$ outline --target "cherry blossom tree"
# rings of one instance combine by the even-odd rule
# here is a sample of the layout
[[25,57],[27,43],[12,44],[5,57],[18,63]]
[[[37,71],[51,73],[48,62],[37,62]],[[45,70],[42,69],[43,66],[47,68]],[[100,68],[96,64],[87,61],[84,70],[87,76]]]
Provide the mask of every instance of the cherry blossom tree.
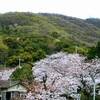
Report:
[[[33,74],[35,77],[35,81],[38,81],[40,83],[40,87],[38,91],[37,98],[41,93],[41,98],[44,100],[48,99],[53,100],[54,100],[55,97],[55,100],[66,100],[66,98],[60,97],[61,95],[66,94],[75,98],[78,100],[79,95],[77,94],[82,92],[86,97],[86,99],[84,100],[88,99],[89,100],[88,97],[91,96],[92,90],[92,86],[93,84],[90,75],[91,74],[95,75],[95,78],[98,79],[99,79],[100,72],[99,74],[100,68],[100,62],[99,64],[100,59],[91,61],[92,62],[85,62],[85,57],[81,56],[80,56],[77,54],[73,54],[57,53],[58,54],[54,54],[43,59],[38,62],[36,62],[32,70],[33,70]],[[44,97],[45,99],[42,98]]]

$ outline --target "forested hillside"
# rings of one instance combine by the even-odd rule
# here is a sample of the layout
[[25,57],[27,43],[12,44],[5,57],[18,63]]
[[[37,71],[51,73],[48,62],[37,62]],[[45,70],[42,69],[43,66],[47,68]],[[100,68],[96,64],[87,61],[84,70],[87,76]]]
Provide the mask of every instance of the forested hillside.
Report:
[[[11,13],[0,14],[0,64],[3,65],[7,66],[14,67],[18,65],[18,60],[19,56],[21,58],[21,62],[22,64],[26,63],[30,64],[43,58],[47,55],[61,51],[72,53],[76,51],[75,50],[76,48],[78,53],[86,55],[87,51],[87,47],[90,46],[95,45],[100,39],[100,29],[99,25],[100,24],[95,21],[90,19],[84,20],[76,18],[66,16],[55,14],[40,14],[42,13],[37,14],[29,13],[30,12],[25,13],[17,12],[13,13],[9,12]],[[97,19],[99,23],[99,20],[100,22],[100,19]]]

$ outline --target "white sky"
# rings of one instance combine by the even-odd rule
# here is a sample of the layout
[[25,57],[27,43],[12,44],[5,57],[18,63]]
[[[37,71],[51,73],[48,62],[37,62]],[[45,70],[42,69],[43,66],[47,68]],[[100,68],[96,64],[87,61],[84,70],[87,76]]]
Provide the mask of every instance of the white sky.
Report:
[[11,12],[19,11],[22,12],[27,12],[40,13],[38,12],[46,13],[44,12],[49,13],[56,13],[65,15],[70,16],[76,17],[79,18],[87,18],[91,17],[100,18],[100,0],[0,0],[0,13]]

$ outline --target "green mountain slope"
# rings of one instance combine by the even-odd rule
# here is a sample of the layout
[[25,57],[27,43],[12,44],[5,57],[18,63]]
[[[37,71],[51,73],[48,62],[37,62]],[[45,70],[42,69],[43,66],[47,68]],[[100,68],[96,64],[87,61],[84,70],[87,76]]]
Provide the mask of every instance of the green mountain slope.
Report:
[[[1,58],[0,59],[0,64],[5,64],[8,66],[13,66],[11,67],[18,65],[18,60],[19,56],[23,59],[22,62],[23,63],[27,63],[31,64],[31,63],[41,59],[45,57],[48,54],[50,54],[61,51],[69,52],[70,53],[75,52],[76,47],[77,45],[77,52],[82,54],[86,54],[87,50],[87,46],[95,45],[100,39],[100,33],[99,22],[100,19],[96,19],[98,20],[98,22],[94,23],[94,20],[90,20],[88,19],[84,20],[72,17],[64,16],[65,15],[51,14],[43,13],[35,14],[27,12],[28,13],[20,12],[15,12],[13,13],[9,12],[11,13],[0,14],[0,38],[1,44],[0,48],[1,48],[0,54],[2,54]],[[3,56],[3,55],[5,55],[4,59]]]
[[[94,24],[94,20],[90,22],[89,20],[84,20],[72,17],[62,16],[64,15],[50,14],[36,14],[28,13],[24,13],[14,12],[16,13],[11,13],[1,14],[0,17],[0,30],[4,32],[5,33],[9,34],[14,33],[31,33],[44,35],[45,34],[50,34],[55,31],[56,31],[60,34],[68,38],[74,40],[72,41],[77,41],[81,43],[92,44],[93,44],[99,40],[100,38],[100,29],[97,24]],[[100,21],[99,19],[96,20],[98,20]]]
[[90,18],[86,19],[87,22],[94,25],[99,28],[100,28],[100,19],[96,18]]
[[44,14],[44,16],[46,16],[49,20],[49,22],[53,24],[54,25],[55,25],[60,28],[61,31],[62,29],[67,33],[70,38],[72,37],[73,38],[74,36],[75,41],[83,42],[88,43],[94,43],[100,39],[100,30],[95,24],[87,22],[87,21],[81,19],[70,17],[65,16],[61,15],[54,15]]

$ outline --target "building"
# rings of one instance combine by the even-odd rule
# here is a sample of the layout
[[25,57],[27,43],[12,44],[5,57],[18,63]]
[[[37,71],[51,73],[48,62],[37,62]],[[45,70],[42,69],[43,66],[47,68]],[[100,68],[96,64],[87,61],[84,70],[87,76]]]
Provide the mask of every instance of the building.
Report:
[[16,81],[12,81],[8,80],[10,81],[0,80],[0,100],[24,100],[25,96],[26,98],[26,93],[28,92],[28,88],[24,85],[26,84],[22,84],[21,82]]

